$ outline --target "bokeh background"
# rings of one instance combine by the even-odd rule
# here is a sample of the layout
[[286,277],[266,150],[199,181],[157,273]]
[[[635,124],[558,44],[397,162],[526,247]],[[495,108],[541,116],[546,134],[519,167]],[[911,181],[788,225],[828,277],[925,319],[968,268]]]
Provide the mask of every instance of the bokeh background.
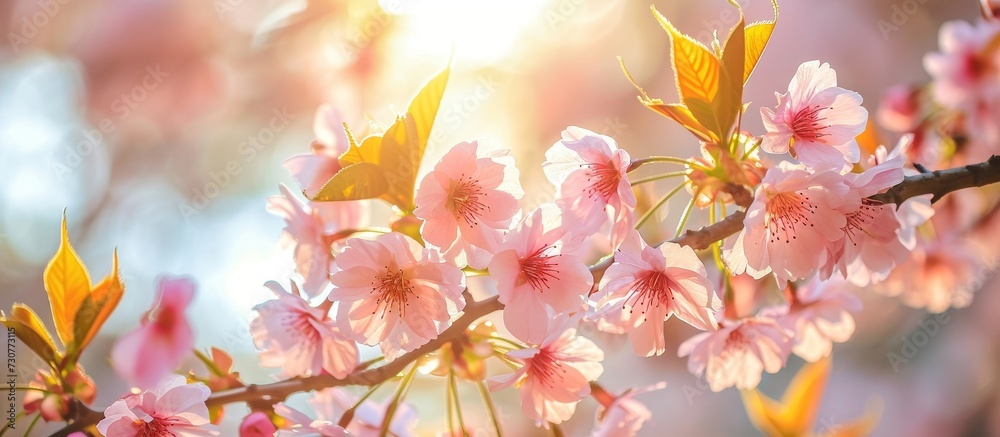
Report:
[[[102,409],[128,389],[109,369],[107,357],[116,335],[134,328],[151,302],[157,274],[188,274],[198,281],[198,294],[189,312],[200,348],[218,346],[237,356],[236,368],[249,382],[269,382],[273,370],[260,368],[247,326],[254,305],[271,296],[261,285],[268,279],[286,283],[292,272],[290,250],[278,244],[283,222],[265,211],[265,199],[282,183],[295,186],[281,163],[291,155],[308,152],[317,107],[331,103],[359,135],[400,113],[421,84],[453,58],[453,73],[429,148],[429,163],[458,141],[488,137],[511,149],[519,161],[528,207],[552,196],[538,163],[565,126],[576,125],[613,136],[635,157],[656,153],[690,156],[698,152],[695,140],[666,119],[640,106],[615,57],[620,55],[650,95],[675,102],[666,36],[649,12],[649,1],[601,0],[511,0],[500,2],[449,0],[3,0],[0,9],[0,159],[0,308],[19,302],[46,309],[41,273],[57,246],[61,211],[67,209],[72,240],[95,278],[109,272],[112,249],[119,249],[127,293],[82,362],[99,383],[96,407]],[[988,274],[972,307],[952,311],[916,355],[896,367],[889,361],[932,315],[866,292],[854,339],[835,348],[833,372],[819,415],[818,431],[861,416],[870,401],[881,400],[885,408],[874,436],[1000,436],[1000,289]],[[937,29],[946,20],[979,18],[978,3],[972,0],[788,0],[782,3],[776,32],[745,94],[752,105],[743,127],[760,134],[759,106],[772,106],[801,62],[819,58],[837,69],[841,86],[861,92],[872,114],[887,86],[928,81],[920,59],[937,47]],[[654,359],[635,358],[626,340],[585,330],[608,351],[602,383],[613,392],[666,380],[668,388],[639,397],[655,414],[639,435],[755,435],[734,389],[712,394],[671,351],[694,332],[682,323],[668,323],[668,354]],[[736,20],[725,0],[673,1],[651,1],[682,30],[707,43],[716,28],[724,33]],[[419,434],[434,435],[445,430],[443,383],[427,376],[410,399],[420,411]],[[545,435],[521,417],[514,390],[499,393],[501,416],[510,435]],[[490,428],[473,387],[462,390],[467,421],[486,435]],[[586,435],[594,421],[595,401],[582,401],[576,417],[562,428],[570,435]],[[793,356],[784,372],[765,376],[762,391],[777,397],[802,363]],[[684,202],[678,201],[655,218],[663,226],[646,234],[655,239],[671,233]],[[770,18],[769,0],[741,0],[749,20]],[[20,381],[26,382],[40,364],[26,348],[19,353]],[[224,435],[233,435],[245,408],[236,406],[227,413]],[[38,427],[38,436],[56,428]]]

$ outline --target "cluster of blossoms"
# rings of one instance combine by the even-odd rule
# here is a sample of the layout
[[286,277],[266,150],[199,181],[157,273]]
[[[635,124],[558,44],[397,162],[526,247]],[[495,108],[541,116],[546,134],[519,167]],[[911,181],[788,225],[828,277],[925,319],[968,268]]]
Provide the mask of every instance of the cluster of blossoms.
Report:
[[[255,410],[242,421],[241,435],[413,435],[417,409],[401,401],[417,371],[450,378],[449,405],[456,402],[455,378],[476,382],[485,391],[516,387],[524,415],[544,428],[569,420],[581,400],[591,396],[602,405],[593,435],[632,436],[652,414],[632,397],[666,386],[662,382],[612,395],[595,382],[603,372],[604,351],[579,332],[582,324],[611,334],[626,334],[636,355],[649,358],[667,352],[666,322],[672,317],[700,331],[677,346],[677,355],[714,391],[756,388],[764,374],[780,371],[793,353],[808,362],[820,361],[853,335],[861,287],[903,297],[906,304],[936,312],[968,304],[980,273],[991,267],[974,241],[986,228],[976,199],[955,194],[932,206],[930,195],[909,198],[897,205],[872,200],[924,167],[907,168],[908,162],[935,166],[976,162],[995,152],[1000,140],[1000,26],[993,23],[948,23],[941,31],[941,51],[924,59],[935,82],[927,89],[896,88],[878,111],[878,120],[888,129],[908,133],[891,149],[858,139],[870,124],[859,94],[838,86],[835,70],[818,60],[801,64],[774,108],[761,108],[764,135],[736,131],[728,145],[703,141],[699,158],[655,157],[635,160],[611,138],[579,127],[569,127],[545,153],[543,170],[555,193],[550,202],[522,210],[523,191],[513,156],[475,141],[456,144],[415,184],[412,210],[399,212],[389,229],[371,228],[370,201],[303,202],[284,185],[266,207],[285,221],[283,239],[291,246],[296,270],[289,287],[268,283],[276,298],[257,305],[249,328],[264,367],[280,369],[281,379],[327,376],[344,380],[378,361],[411,363],[394,397],[381,404],[339,388],[326,388],[311,397],[315,418],[280,402]],[[109,407],[96,429],[107,435],[216,435],[217,415],[204,404],[210,393],[242,386],[229,357],[220,351],[202,359],[210,370],[210,377],[165,378],[191,350],[194,337],[183,313],[196,289],[189,279],[164,277],[152,309],[142,316],[140,328],[118,340],[111,357],[116,371],[138,388]],[[685,186],[692,196],[690,207],[718,209],[734,203],[745,210],[740,232],[727,243],[728,234],[703,244],[715,261],[707,264],[687,239],[649,243],[638,231],[656,209]],[[284,164],[307,197],[317,193],[348,165],[341,160],[356,144],[338,129],[342,121],[333,109],[324,106],[317,115],[312,153],[294,156]],[[65,384],[40,374],[26,408],[41,409],[47,420],[63,419],[72,397],[93,400],[93,383]],[[657,160],[684,164],[684,183],[651,208],[641,207],[634,185],[671,176],[631,180],[632,171]],[[502,310],[503,332],[488,322],[450,332],[463,312],[486,301],[473,301],[473,294],[488,294]],[[606,235],[612,253],[600,260],[588,259],[594,235]],[[493,358],[511,366],[512,373],[488,375],[484,361]],[[363,363],[361,345],[379,349],[381,356]],[[775,287],[785,296],[779,303],[763,298],[766,290]]]

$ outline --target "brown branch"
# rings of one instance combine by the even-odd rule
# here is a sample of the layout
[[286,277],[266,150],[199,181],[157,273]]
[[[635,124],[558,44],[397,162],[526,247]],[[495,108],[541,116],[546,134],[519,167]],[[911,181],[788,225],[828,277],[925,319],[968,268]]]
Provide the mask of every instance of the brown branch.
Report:
[[[373,386],[397,375],[409,365],[458,337],[476,320],[504,307],[495,296],[482,301],[469,303],[460,317],[436,339],[380,367],[359,371],[341,379],[326,375],[292,379],[269,384],[257,385],[253,384],[212,394],[206,403],[209,407],[237,402],[247,402],[259,400],[275,403],[283,400],[291,394],[338,386],[355,385]],[[1000,157],[994,156],[984,163],[909,176],[886,192],[870,198],[885,203],[900,203],[912,197],[932,193],[935,200],[948,193],[966,188],[983,186],[1000,182]],[[701,250],[742,230],[746,211],[740,210],[713,224],[696,230],[687,230],[682,236],[668,241]],[[52,435],[63,437],[97,423],[103,418],[103,414],[79,405],[76,421]],[[734,186],[726,188],[738,205],[747,208],[752,201],[752,196],[745,188]],[[613,261],[611,256],[590,267],[596,284]]]
[[929,194],[933,195],[932,202],[936,202],[945,194],[965,188],[980,187],[1000,182],[1000,156],[994,155],[984,162],[955,168],[924,173],[906,177],[903,182],[893,187],[886,192],[869,197],[883,203],[901,205],[905,200],[917,196]]

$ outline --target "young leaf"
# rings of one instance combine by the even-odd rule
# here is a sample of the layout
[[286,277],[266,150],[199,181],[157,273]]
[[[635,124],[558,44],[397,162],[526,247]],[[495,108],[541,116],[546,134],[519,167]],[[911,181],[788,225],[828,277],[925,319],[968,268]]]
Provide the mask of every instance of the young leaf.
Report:
[[91,288],[90,278],[82,262],[69,241],[65,213],[64,211],[62,222],[60,246],[44,271],[43,280],[49,299],[57,334],[67,350],[71,349],[73,338],[73,328],[74,318],[79,307],[89,293]]
[[772,33],[778,17],[778,6],[776,0],[772,0],[772,5],[774,13],[774,18],[769,21],[762,21],[750,24],[745,29],[745,51],[743,81],[745,83],[755,68],[767,44]]
[[664,17],[657,11],[655,7],[651,7],[653,13],[660,24],[667,32],[671,41],[671,60],[675,75],[677,87],[682,100],[695,99],[708,103],[713,101],[718,90],[719,72],[719,61],[711,51],[699,42],[688,36],[681,33]]
[[61,359],[51,335],[35,312],[25,305],[14,303],[12,310],[11,317],[7,318],[0,310],[0,323],[9,328],[13,328],[16,336],[42,359],[54,365]]
[[355,200],[379,197],[395,205],[406,213],[415,209],[413,202],[416,178],[450,73],[450,66],[446,68],[428,82],[411,102],[405,115],[399,118],[380,136],[368,137],[357,146],[352,139],[350,149],[340,157],[340,162],[344,167],[330,179],[320,192],[310,199],[319,201]]
[[743,12],[738,3],[731,1],[739,13],[739,20],[731,30],[722,49],[722,62],[721,66],[719,92],[713,104],[714,110],[718,117],[723,134],[729,134],[740,117],[743,97],[743,76],[745,52],[744,25],[744,17]]
[[124,292],[124,286],[119,278],[117,251],[113,255],[113,264],[111,273],[89,293],[80,306],[74,318],[74,350],[66,350],[71,362],[75,362],[79,355],[96,335],[104,323],[118,304]]
[[757,390],[741,391],[748,415],[753,423],[768,436],[805,436],[811,434],[812,429],[829,373],[831,360],[828,358],[817,362],[806,364],[797,374],[782,397],[780,403],[761,394]]
[[720,141],[714,134],[703,126],[695,119],[690,110],[682,105],[678,104],[665,104],[658,99],[642,102],[649,108],[679,123],[683,127],[703,141],[711,143]]

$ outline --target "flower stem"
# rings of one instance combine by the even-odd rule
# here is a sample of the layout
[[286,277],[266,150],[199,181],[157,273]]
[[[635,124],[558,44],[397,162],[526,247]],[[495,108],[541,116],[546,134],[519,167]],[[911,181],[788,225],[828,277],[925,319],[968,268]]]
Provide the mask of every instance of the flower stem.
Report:
[[405,397],[416,373],[418,365],[413,364],[404,376],[392,399],[387,407],[379,432],[379,437],[385,437],[388,435],[391,423],[399,404]]
[[689,218],[695,202],[695,198],[693,196],[687,205],[683,213],[675,233],[675,238],[678,238],[684,232],[686,224]]
[[635,186],[641,184],[670,178],[680,176],[684,176],[688,174],[687,169],[682,171],[678,171],[665,173],[644,178],[635,180],[631,182],[630,186]]
[[655,212],[665,204],[668,200],[679,192],[684,186],[684,183],[680,184],[667,194],[665,195],[653,205],[650,209],[646,211],[637,223],[634,229],[638,230],[650,219]]
[[486,406],[496,433],[498,437],[502,437],[502,431],[497,414],[496,408],[491,395],[485,382],[480,380],[477,385],[477,386]]
[[25,432],[24,436],[28,436],[31,435],[32,430],[36,425],[41,417],[41,413],[38,413],[29,425]]
[[461,406],[461,402],[457,386],[456,378],[454,372],[449,372],[448,379],[450,390],[454,398],[454,404],[455,410],[462,437],[469,437],[465,424]]
[[338,426],[346,429],[352,420],[357,409],[384,384],[384,382],[375,385],[368,390],[351,408],[344,412],[338,422]]

